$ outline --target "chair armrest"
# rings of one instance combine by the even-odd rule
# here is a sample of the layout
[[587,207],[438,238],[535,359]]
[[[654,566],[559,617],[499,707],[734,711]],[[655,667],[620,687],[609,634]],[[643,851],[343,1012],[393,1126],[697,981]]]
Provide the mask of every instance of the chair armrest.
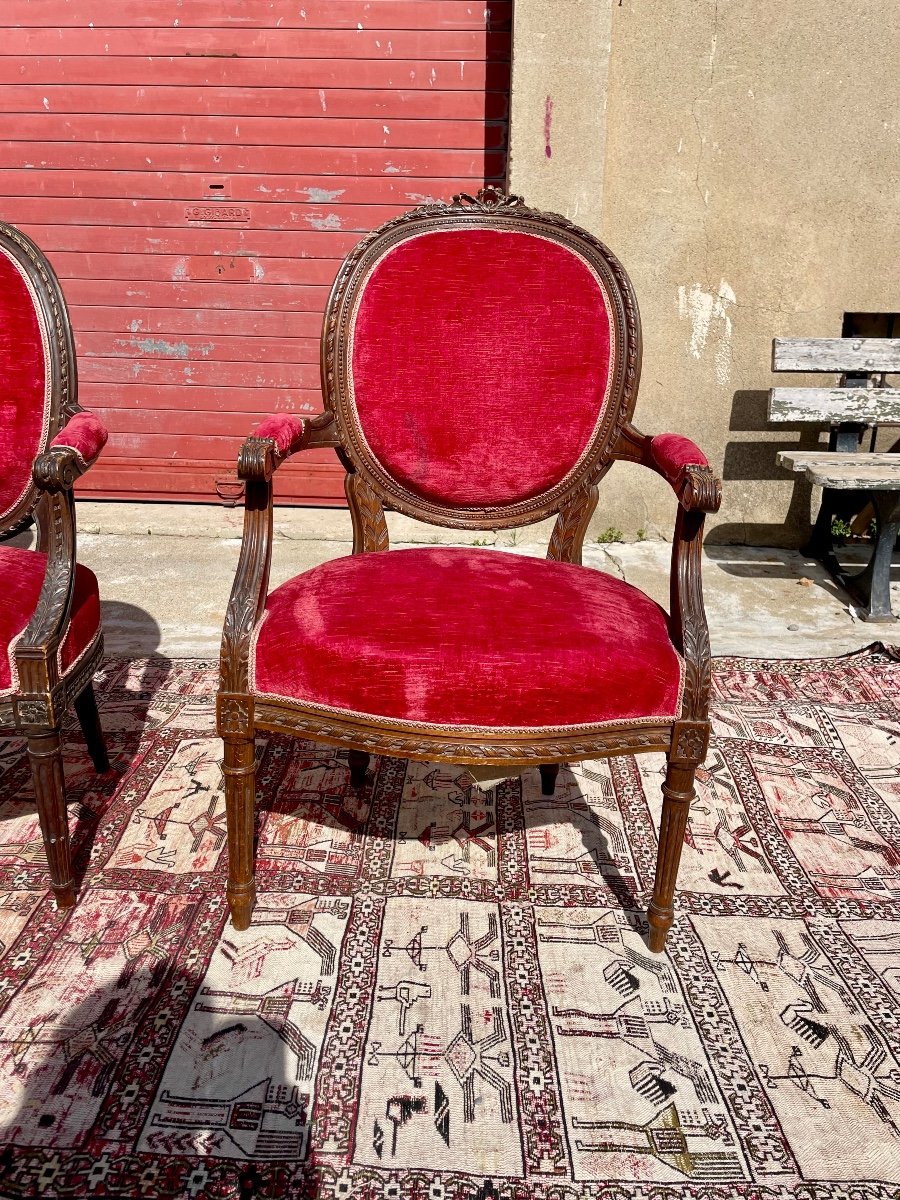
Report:
[[46,451],[36,457],[32,473],[36,485],[40,490],[53,493],[71,489],[76,479],[85,473],[96,460],[108,439],[108,433],[104,424],[95,414],[86,410],[80,410],[74,414],[60,432],[54,437]]
[[667,481],[676,493],[682,508],[711,513],[717,512],[721,504],[722,494],[721,482],[709,465],[706,455],[689,439],[676,434],[665,433],[649,438],[650,466]]
[[718,512],[723,494],[721,481],[709,465],[706,455],[689,439],[677,434],[666,433],[653,436],[644,435],[631,425],[625,425],[613,450],[613,458],[640,463],[665,478],[675,492],[681,506],[685,511]]
[[334,433],[334,416],[330,411],[311,418],[302,418],[292,414],[274,414],[265,418],[253,433],[244,442],[239,453],[237,471],[239,477],[246,480],[269,480],[280,465],[290,456],[306,448],[339,445]]

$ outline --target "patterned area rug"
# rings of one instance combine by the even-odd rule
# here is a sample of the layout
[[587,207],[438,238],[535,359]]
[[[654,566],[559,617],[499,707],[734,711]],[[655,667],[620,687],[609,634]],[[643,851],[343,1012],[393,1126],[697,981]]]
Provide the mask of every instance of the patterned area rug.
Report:
[[460,768],[378,760],[362,792],[351,790],[345,754],[274,736],[260,739],[259,904],[251,930],[238,934],[225,922],[225,829],[212,704],[216,673],[209,663],[109,662],[97,689],[118,775],[94,776],[74,725],[67,732],[67,778],[82,891],[78,908],[64,917],[50,903],[22,743],[0,742],[0,1056],[0,1170],[4,1197],[315,1197],[369,1200],[582,1200],[593,1198],[888,1200],[900,1184],[900,666],[879,646],[843,660],[716,662],[715,743],[700,780],[681,872],[684,893],[666,957],[646,953],[639,914],[652,879],[662,758],[621,758],[562,771],[557,800],[542,799],[536,769],[482,794]]

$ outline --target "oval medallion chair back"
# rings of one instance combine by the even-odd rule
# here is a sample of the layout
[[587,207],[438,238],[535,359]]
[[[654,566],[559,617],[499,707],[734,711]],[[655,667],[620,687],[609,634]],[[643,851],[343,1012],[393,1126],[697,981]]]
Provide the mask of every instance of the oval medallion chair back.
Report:
[[[352,787],[364,783],[370,752],[463,764],[540,767],[544,794],[553,794],[559,763],[643,751],[667,753],[657,872],[648,916],[650,948],[660,951],[673,916],[673,892],[695,773],[707,750],[710,652],[699,580],[703,515],[718,508],[721,486],[697,446],[681,435],[644,436],[631,425],[641,367],[638,308],[626,272],[604,245],[560,216],[530,210],[518,199],[490,189],[413,210],[379,228],[351,253],[338,274],[326,309],[321,349],[325,413],[310,420],[284,414],[265,419],[243,445],[237,469],[246,482],[244,539],[223,636],[218,723],[223,740],[230,860],[228,895],[235,927],[248,926],[254,901],[254,735],[257,728],[291,733],[346,748]],[[598,484],[618,458],[642,464],[668,479],[678,497],[669,615],[638,589],[581,564],[583,537],[598,500]],[[272,530],[272,478],[279,464],[295,451],[332,446],[345,466],[354,555],[315,567],[268,594]],[[477,547],[432,546],[389,552],[385,509],[443,526],[472,530],[503,530],[557,515],[546,561]]]
[[[102,654],[99,595],[95,575],[77,563],[72,485],[98,456],[108,436],[101,420],[77,404],[77,377],[73,335],[60,285],[45,256],[23,232],[0,222],[0,643],[0,731],[16,730],[26,737],[36,802],[54,892],[60,908],[72,905],[75,899],[69,844],[60,738],[61,722],[70,703],[75,705],[96,770],[109,769],[91,681]],[[33,519],[37,527],[37,550],[4,543]]]

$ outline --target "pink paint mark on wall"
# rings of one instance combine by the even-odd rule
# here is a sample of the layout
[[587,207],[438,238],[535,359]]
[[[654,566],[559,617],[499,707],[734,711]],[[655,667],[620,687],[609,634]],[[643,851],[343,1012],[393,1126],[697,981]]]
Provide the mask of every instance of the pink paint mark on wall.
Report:
[[551,134],[553,107],[553,102],[550,96],[548,95],[545,102],[544,128],[545,144],[545,153],[547,158],[552,158]]

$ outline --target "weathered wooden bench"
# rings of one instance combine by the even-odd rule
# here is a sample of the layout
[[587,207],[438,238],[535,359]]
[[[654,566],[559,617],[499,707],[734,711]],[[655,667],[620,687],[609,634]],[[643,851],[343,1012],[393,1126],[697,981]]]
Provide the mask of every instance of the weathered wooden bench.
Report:
[[[841,387],[776,387],[770,391],[769,419],[774,422],[806,422],[831,423],[828,451],[791,450],[778,453],[778,463],[823,488],[822,504],[806,552],[819,559],[840,585],[864,606],[865,620],[894,621],[890,595],[890,568],[900,522],[900,453],[874,453],[874,430],[880,425],[900,424],[900,389],[884,387],[884,373],[900,372],[900,339],[862,338],[814,339],[775,339],[773,343],[773,371],[841,372]],[[874,508],[877,534],[869,563],[854,574],[841,567],[835,552],[832,522],[837,507],[836,496],[849,490],[865,493]],[[861,439],[867,429],[873,429],[869,453],[861,449]]]

